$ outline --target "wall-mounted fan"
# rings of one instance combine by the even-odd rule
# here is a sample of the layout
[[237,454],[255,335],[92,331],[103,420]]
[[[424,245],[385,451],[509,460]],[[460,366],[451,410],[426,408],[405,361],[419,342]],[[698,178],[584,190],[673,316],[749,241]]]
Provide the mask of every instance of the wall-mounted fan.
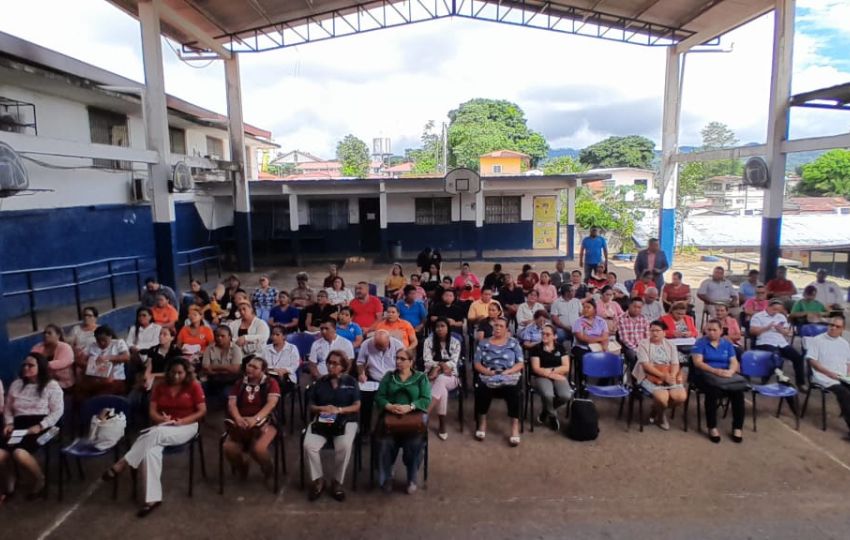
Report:
[[760,157],[750,157],[745,164],[743,174],[743,184],[761,189],[767,189],[770,185],[770,175],[768,166],[765,160]]
[[181,161],[174,165],[172,173],[172,178],[171,183],[174,191],[182,192],[191,191],[194,187],[194,180],[192,176],[191,169],[185,162]]
[[4,142],[0,142],[0,197],[8,197],[28,189],[29,185],[28,175],[20,156],[13,148]]

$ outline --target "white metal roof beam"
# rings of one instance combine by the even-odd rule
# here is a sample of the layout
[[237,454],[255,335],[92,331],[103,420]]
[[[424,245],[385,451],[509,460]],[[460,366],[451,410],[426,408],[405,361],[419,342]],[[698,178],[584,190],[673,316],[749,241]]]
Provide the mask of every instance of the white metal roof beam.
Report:
[[[700,161],[726,160],[766,155],[767,145],[751,145],[738,147],[686,153],[676,153],[671,160],[678,163],[686,163]],[[781,147],[784,154],[841,148],[850,148],[850,132],[845,134],[789,140],[783,141]]]
[[679,42],[676,46],[679,53],[684,53],[696,46],[706,42],[734,29],[774,9],[775,0],[762,0],[747,5],[747,11],[741,11],[734,9],[725,8],[723,3],[714,5],[709,9],[701,13],[698,17],[707,16],[711,14],[715,15],[712,25]]
[[230,59],[231,55],[230,51],[194,23],[187,20],[169,6],[163,2],[159,2],[159,7],[160,19],[195,39],[200,44],[217,54],[221,59]]

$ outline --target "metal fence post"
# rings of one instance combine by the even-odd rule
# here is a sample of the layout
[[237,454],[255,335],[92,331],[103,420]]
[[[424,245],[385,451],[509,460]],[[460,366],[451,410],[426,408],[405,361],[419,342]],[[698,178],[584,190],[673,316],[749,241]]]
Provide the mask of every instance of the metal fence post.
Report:
[[29,301],[30,307],[30,312],[33,332],[37,332],[38,330],[37,316],[35,308],[35,293],[33,289],[32,273],[27,271],[26,276],[28,292]]
[[82,315],[81,298],[79,280],[78,267],[75,266],[72,271],[73,273],[74,288],[75,300],[78,318],[78,320],[82,320]]
[[137,256],[134,260],[134,266],[136,278],[137,288],[137,292],[138,300],[141,301],[142,297],[141,286],[142,288],[139,263],[139,259]]
[[114,282],[112,264],[112,260],[107,260],[107,269],[109,276],[110,295],[113,309],[115,309],[117,306]]

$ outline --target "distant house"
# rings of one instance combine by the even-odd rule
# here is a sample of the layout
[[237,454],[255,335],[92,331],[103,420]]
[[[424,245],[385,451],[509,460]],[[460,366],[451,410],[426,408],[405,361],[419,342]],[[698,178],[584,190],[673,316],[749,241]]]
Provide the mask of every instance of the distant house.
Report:
[[499,150],[480,156],[479,161],[479,171],[481,175],[494,176],[504,175],[509,176],[519,175],[530,168],[530,163],[531,157],[523,153],[510,150]]
[[280,154],[273,159],[269,164],[275,166],[296,165],[308,162],[319,162],[323,161],[321,158],[309,153],[297,150],[293,150],[284,154]]
[[601,191],[605,188],[614,187],[632,187],[645,188],[645,198],[650,199],[657,199],[659,196],[659,191],[655,183],[655,172],[651,170],[631,167],[619,167],[615,168],[599,168],[586,171],[590,174],[610,175],[609,179],[590,185],[592,189]]
[[387,167],[384,171],[384,175],[393,178],[397,178],[411,173],[414,167],[414,163],[410,162],[406,162],[391,167]]
[[850,201],[842,197],[792,197],[785,201],[783,214],[787,215],[792,214],[802,215],[809,214],[850,214]]

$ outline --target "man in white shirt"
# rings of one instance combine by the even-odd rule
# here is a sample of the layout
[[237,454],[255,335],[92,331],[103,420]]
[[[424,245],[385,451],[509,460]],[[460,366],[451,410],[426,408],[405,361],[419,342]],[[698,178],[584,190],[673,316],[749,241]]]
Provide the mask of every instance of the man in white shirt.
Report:
[[843,338],[846,322],[843,315],[836,315],[831,320],[827,332],[809,339],[807,355],[812,369],[812,382],[827,388],[837,399],[845,421],[850,429],[850,385],[842,381],[847,381],[850,374],[850,344]]
[[813,286],[817,291],[815,299],[820,302],[831,311],[841,311],[844,300],[843,290],[834,282],[826,280],[828,275],[826,269],[818,269],[816,276],[816,280],[808,285]]
[[664,310],[662,302],[658,300],[659,293],[656,287],[648,287],[644,294],[643,301],[642,315],[650,322],[660,319],[664,314]]
[[715,317],[714,304],[724,304],[731,308],[737,306],[739,298],[734,286],[725,276],[725,271],[722,266],[718,266],[713,269],[712,277],[703,281],[700,286],[697,292],[697,297],[704,302],[705,306],[711,317]]
[[572,341],[572,327],[574,322],[581,317],[582,301],[573,296],[573,288],[571,284],[567,283],[560,286],[559,292],[560,296],[552,305],[550,309],[551,318],[556,328],[557,340],[563,342],[568,339]]
[[[792,361],[795,373],[795,380],[797,388],[800,392],[806,392],[805,377],[805,363],[801,354],[789,345],[788,339],[793,336],[793,331],[783,312],[783,302],[778,299],[772,299],[766,310],[755,314],[751,319],[749,332],[751,336],[756,337],[756,349],[774,352],[782,358]],[[781,370],[781,359],[776,367]]]
[[[361,385],[368,381],[380,382],[385,374],[396,369],[396,364],[395,360],[397,352],[405,349],[404,344],[399,340],[391,336],[387,330],[380,329],[370,338],[365,340],[361,345],[357,359],[358,380]],[[376,390],[365,390],[361,387],[361,433],[370,433],[372,410]]]
[[320,326],[320,337],[312,343],[308,359],[308,364],[310,373],[314,381],[328,373],[327,367],[325,361],[330,351],[335,350],[341,351],[350,359],[354,358],[354,352],[351,341],[341,336],[337,335],[335,321],[325,321]]

